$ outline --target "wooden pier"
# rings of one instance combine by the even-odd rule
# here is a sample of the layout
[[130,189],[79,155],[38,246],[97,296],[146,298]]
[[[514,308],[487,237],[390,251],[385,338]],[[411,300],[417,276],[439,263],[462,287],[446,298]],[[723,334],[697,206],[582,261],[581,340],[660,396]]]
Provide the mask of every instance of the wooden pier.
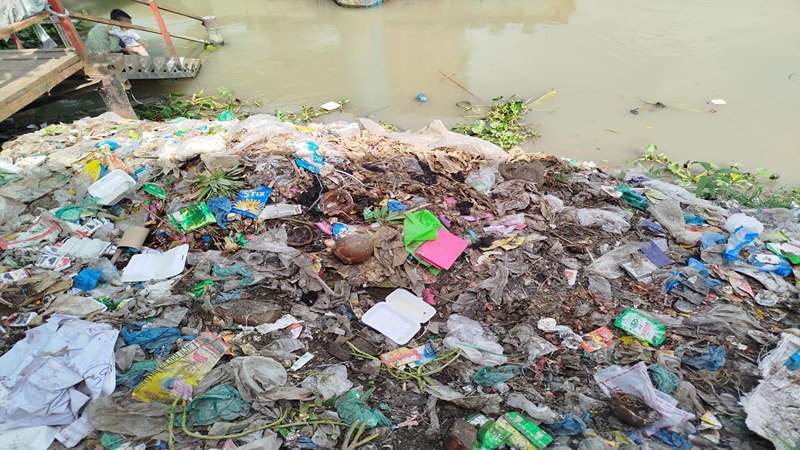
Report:
[[[195,77],[201,67],[201,59],[179,57],[175,51],[171,37],[206,43],[224,44],[213,16],[200,17],[157,5],[153,0],[132,0],[149,5],[159,25],[159,30],[133,25],[128,27],[161,34],[172,57],[162,57],[115,54],[90,54],[84,46],[60,0],[49,0],[49,11],[27,18],[0,30],[0,38],[8,37],[21,30],[46,19],[52,14],[58,19],[72,48],[0,50],[0,120],[4,120],[34,102],[48,96],[52,98],[90,88],[96,88],[109,109],[126,118],[136,118],[125,91],[127,80],[173,79]],[[210,41],[170,34],[167,29],[160,14],[160,9],[202,21],[208,32]],[[80,19],[112,25],[121,25],[114,21],[75,13]],[[69,79],[72,83],[62,83]]]
[[83,70],[83,62],[76,52],[63,49],[53,49],[51,50],[14,50],[0,51],[0,65],[3,69],[0,75],[0,120],[4,120],[23,108],[41,96],[49,92],[67,78]]

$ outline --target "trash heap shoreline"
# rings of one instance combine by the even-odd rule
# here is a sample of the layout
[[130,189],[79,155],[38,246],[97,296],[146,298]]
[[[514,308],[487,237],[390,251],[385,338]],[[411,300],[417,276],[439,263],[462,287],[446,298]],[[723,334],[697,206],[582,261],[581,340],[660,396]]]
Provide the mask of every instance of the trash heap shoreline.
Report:
[[614,176],[593,166],[544,154],[502,149],[482,139],[456,134],[436,120],[419,132],[388,132],[370,119],[298,126],[267,115],[213,120],[129,121],[108,113],[70,123],[52,125],[3,144],[0,162],[0,448],[63,449],[382,449],[667,449],[671,448],[794,449],[800,444],[800,340],[797,279],[800,260],[800,209],[751,209],[699,199],[692,192],[634,169]]

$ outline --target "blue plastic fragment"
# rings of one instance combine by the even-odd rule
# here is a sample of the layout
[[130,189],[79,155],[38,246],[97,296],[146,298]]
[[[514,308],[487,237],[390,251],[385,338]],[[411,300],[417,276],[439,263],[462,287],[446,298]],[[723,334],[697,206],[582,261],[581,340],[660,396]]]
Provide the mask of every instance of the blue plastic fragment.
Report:
[[120,147],[118,143],[116,141],[110,140],[103,140],[98,142],[97,142],[94,147],[99,148],[105,145],[108,145],[109,149],[113,151],[114,150]]
[[668,445],[672,447],[677,448],[688,450],[692,450],[692,444],[685,437],[673,432],[667,431],[666,429],[662,429],[657,432],[653,435]]
[[712,371],[716,371],[723,367],[726,361],[726,351],[724,346],[714,346],[710,345],[705,348],[704,354],[696,357],[683,359],[684,363],[697,369]]
[[232,211],[232,203],[228,198],[220,197],[215,197],[207,200],[207,205],[210,211],[214,214],[217,224],[225,231],[229,222],[226,215]]
[[800,369],[800,350],[798,350],[791,356],[790,356],[784,364],[790,371],[794,371],[795,370]]
[[702,235],[700,240],[702,248],[706,249],[712,246],[727,243],[728,237],[726,234],[718,232],[707,232]]
[[665,235],[666,231],[661,225],[654,221],[646,219],[641,219],[639,222],[639,227],[644,229],[656,235]]
[[194,337],[183,336],[177,328],[173,327],[161,327],[142,329],[146,322],[134,322],[133,324],[123,326],[120,333],[123,340],[127,345],[138,344],[142,349],[151,353],[155,356],[161,358],[167,356],[173,352],[178,339],[190,340]]
[[74,287],[84,291],[88,291],[94,289],[97,285],[102,275],[102,271],[91,269],[85,268],[76,275],[73,280]]
[[687,264],[688,266],[696,269],[699,271],[700,275],[704,277],[708,284],[710,288],[714,288],[723,284],[721,281],[710,277],[709,272],[706,266],[701,262],[693,258],[689,258]]
[[586,423],[579,417],[573,414],[568,413],[559,421],[549,424],[544,425],[554,434],[559,435],[564,435],[568,436],[575,435],[582,433],[587,427]]
[[686,224],[691,225],[701,226],[704,222],[703,218],[690,212],[682,211],[683,217]]
[[756,239],[759,234],[756,230],[751,230],[741,226],[736,228],[729,238],[723,256],[726,260],[733,261],[738,260],[739,253],[742,248]]
[[401,202],[397,200],[388,200],[387,205],[387,212],[391,213],[392,212],[397,212],[406,210],[408,207]]

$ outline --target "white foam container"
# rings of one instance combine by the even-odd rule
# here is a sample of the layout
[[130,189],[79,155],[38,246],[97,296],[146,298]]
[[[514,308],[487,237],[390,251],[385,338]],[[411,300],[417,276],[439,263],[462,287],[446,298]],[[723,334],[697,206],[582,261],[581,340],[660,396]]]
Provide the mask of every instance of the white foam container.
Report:
[[362,322],[384,335],[399,345],[403,345],[410,341],[421,329],[421,324],[430,320],[436,312],[434,308],[423,301],[423,299],[404,289],[397,289],[388,296],[385,302],[377,303],[363,315]]
[[110,172],[96,182],[88,187],[89,194],[99,198],[98,204],[103,205],[115,205],[129,190],[135,186],[136,181],[123,170],[117,169]]

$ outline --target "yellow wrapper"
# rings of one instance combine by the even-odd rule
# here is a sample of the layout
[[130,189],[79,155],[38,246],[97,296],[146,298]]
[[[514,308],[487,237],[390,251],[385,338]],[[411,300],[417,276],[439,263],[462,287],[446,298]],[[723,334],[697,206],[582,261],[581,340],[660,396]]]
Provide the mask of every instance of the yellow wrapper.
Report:
[[161,364],[159,368],[138,385],[133,391],[133,396],[142,401],[148,402],[153,400],[162,401],[171,401],[175,398],[171,393],[172,384],[176,381],[182,381],[196,388],[201,379],[213,368],[230,346],[220,338],[211,332],[203,332],[194,340],[188,343]]

